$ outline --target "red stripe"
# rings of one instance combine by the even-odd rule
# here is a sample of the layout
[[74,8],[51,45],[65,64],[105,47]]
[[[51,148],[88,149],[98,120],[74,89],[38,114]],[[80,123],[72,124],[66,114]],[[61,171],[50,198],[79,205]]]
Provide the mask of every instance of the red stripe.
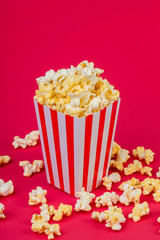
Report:
[[108,137],[106,152],[105,156],[105,160],[104,165],[102,178],[103,177],[107,174],[106,173],[108,163],[110,150],[111,146],[113,132],[115,121],[116,114],[117,110],[117,106],[118,102],[117,100],[116,102],[114,102],[112,106],[112,110],[110,124],[109,132]]
[[101,151],[102,141],[104,126],[106,112],[106,108],[100,111],[100,113],[99,129],[98,134],[97,144],[96,157],[95,161],[94,174],[93,179],[92,190],[96,188],[96,185],[98,173],[99,168],[100,156]]
[[66,130],[67,142],[68,158],[69,173],[70,189],[70,193],[71,195],[75,195],[74,184],[74,137],[73,124],[73,120],[74,118],[67,115],[65,116],[66,122]]
[[54,181],[52,169],[51,162],[50,154],[49,150],[49,146],[48,141],[46,127],[45,118],[44,114],[43,105],[42,105],[38,103],[38,105],[40,120],[42,129],[42,133],[44,142],[44,144],[46,155],[47,162],[49,173],[51,184],[54,185]]
[[83,173],[83,187],[87,188],[88,171],[89,165],[90,148],[91,142],[92,125],[93,119],[93,115],[88,115],[90,116],[86,117],[85,126],[85,135],[84,156]]
[[64,192],[64,183],[63,179],[62,164],[61,156],[60,145],[59,133],[58,128],[59,130],[58,125],[58,123],[57,112],[52,110],[50,110],[51,114],[51,118],[52,122],[53,133],[55,148],[56,158],[58,171],[60,186],[60,187]]

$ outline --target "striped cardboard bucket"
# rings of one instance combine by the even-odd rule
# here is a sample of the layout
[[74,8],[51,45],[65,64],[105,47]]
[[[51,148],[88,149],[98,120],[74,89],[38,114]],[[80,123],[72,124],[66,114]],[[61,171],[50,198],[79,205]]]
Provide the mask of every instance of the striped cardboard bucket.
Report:
[[40,136],[47,178],[47,182],[74,196],[76,192],[81,190],[83,186],[89,192],[101,185],[102,178],[108,174],[110,156],[115,132],[120,101],[120,98],[119,100],[100,111],[86,117],[78,118],[69,116],[59,112],[52,110],[49,108],[40,104],[35,99],[34,101]]

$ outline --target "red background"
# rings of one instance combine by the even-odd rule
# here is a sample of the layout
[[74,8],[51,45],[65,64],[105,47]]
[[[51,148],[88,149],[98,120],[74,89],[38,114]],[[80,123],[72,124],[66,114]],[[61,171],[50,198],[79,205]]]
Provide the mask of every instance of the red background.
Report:
[[[152,165],[154,169],[154,177],[159,165],[160,143],[159,137],[160,125],[160,96],[159,92],[160,82],[159,60],[160,52],[160,20],[159,16],[160,8],[159,0],[147,1],[108,1],[102,0],[60,1],[29,1],[18,0],[12,1],[6,0],[0,2],[0,14],[1,30],[0,45],[1,53],[0,64],[1,68],[0,103],[1,112],[0,123],[0,155],[9,154],[13,159],[8,165],[0,167],[0,177],[6,181],[12,179],[16,190],[13,195],[0,198],[0,202],[5,204],[6,219],[0,221],[0,239],[47,239],[46,236],[33,233],[30,229],[30,220],[33,213],[38,212],[38,207],[31,207],[27,205],[29,191],[39,185],[48,190],[47,198],[49,203],[57,207],[60,202],[74,204],[75,199],[46,183],[45,171],[30,178],[23,177],[22,170],[18,165],[19,160],[27,160],[42,159],[41,145],[31,148],[14,150],[11,144],[14,136],[18,135],[22,137],[32,130],[37,129],[37,125],[33,103],[34,92],[37,87],[35,78],[41,76],[48,70],[68,67],[72,64],[76,65],[81,61],[86,59],[94,62],[96,66],[105,70],[104,75],[120,92],[122,98],[115,139],[125,148],[131,150],[139,145],[143,145],[147,148],[151,148],[156,153],[155,161]],[[152,196],[147,197],[151,210],[151,214],[145,217],[137,224],[128,219],[120,232],[114,232],[101,224],[90,219],[91,213],[76,213],[60,222],[62,236],[57,238],[66,240],[75,238],[80,239],[105,239],[123,238],[130,239],[144,238],[149,239],[159,239],[158,231],[160,227],[155,219],[160,215],[159,205],[153,201]],[[127,207],[122,206],[126,217],[134,205]],[[97,196],[106,190],[102,187],[94,191]]]

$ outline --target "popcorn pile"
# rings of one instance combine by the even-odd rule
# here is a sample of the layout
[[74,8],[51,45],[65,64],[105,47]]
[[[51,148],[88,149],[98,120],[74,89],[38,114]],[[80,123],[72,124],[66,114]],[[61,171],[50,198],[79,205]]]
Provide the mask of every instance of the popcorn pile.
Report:
[[11,159],[10,156],[4,155],[6,156],[0,156],[0,165],[8,163]]
[[119,91],[115,90],[113,86],[109,84],[108,80],[100,78],[100,74],[103,73],[103,70],[94,67],[93,62],[83,61],[77,67],[71,66],[71,68],[58,70],[57,72],[51,70],[46,72],[45,76],[36,79],[39,86],[39,90],[36,90],[36,94],[34,98],[41,104],[45,105],[50,108],[59,112],[61,112],[67,115],[74,116],[79,117],[77,118],[83,117],[98,111],[104,108],[115,101],[119,98]]
[[20,147],[25,148],[28,146],[33,146],[37,145],[37,141],[39,138],[39,131],[37,130],[38,131],[33,131],[26,135],[24,139],[19,137],[20,136],[15,136],[14,138],[14,142],[13,140],[12,144],[14,147],[16,149]]
[[40,172],[43,167],[43,161],[41,160],[34,160],[32,164],[28,161],[21,161],[19,162],[19,166],[23,167],[24,171],[23,176],[30,177],[33,173]]

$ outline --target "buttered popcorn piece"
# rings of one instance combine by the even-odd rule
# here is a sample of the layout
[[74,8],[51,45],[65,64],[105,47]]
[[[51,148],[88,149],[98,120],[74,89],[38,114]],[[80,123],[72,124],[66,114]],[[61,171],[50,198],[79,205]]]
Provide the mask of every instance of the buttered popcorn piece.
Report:
[[34,98],[41,104],[45,105],[50,108],[68,115],[79,117],[83,117],[98,111],[102,109],[115,101],[119,98],[119,91],[115,90],[113,86],[109,84],[107,80],[99,76],[104,71],[95,67],[94,69],[94,64],[87,61],[83,61],[76,67],[71,66],[71,68],[67,69],[61,69],[56,72],[53,70],[47,71],[44,77],[37,78],[37,82],[40,90],[36,90],[36,94]]
[[4,210],[4,206],[1,202],[0,204],[0,219],[2,219],[6,217],[3,212]]
[[132,163],[130,164],[125,168],[124,169],[124,174],[127,175],[131,175],[133,173],[141,171],[142,167],[142,165],[140,161],[136,160],[135,159],[132,165]]
[[15,149],[20,147],[25,148],[28,146],[35,146],[37,143],[38,138],[39,140],[39,131],[37,130],[35,131],[33,131],[26,135],[24,139],[19,137],[20,136],[16,136],[15,135],[14,140],[12,143],[12,145],[13,145]]
[[98,207],[98,208],[102,206],[107,206],[109,207],[114,205],[112,204],[117,204],[117,203],[119,200],[119,195],[118,195],[114,192],[105,192],[103,195],[99,196],[95,199],[96,207]]
[[160,190],[160,181],[159,179],[149,178],[145,178],[141,183],[142,188],[143,190],[143,194],[146,195],[150,194],[152,191],[155,192],[159,190]]
[[76,195],[81,199],[78,199],[76,204],[75,205],[75,211],[87,211],[87,212],[91,210],[91,208],[90,204],[95,197],[95,194],[91,193],[85,191],[85,188],[82,188],[81,192],[77,192]]
[[49,224],[48,222],[38,219],[37,221],[33,222],[32,226],[31,227],[32,231],[36,232],[42,234],[40,233],[45,233],[48,237],[48,239],[54,239],[54,234],[57,235],[61,235],[60,230],[60,226],[57,224]]
[[7,196],[13,193],[14,189],[13,183],[10,179],[9,181],[5,183],[1,178],[0,180],[0,196]]
[[154,199],[156,202],[160,202],[160,190],[158,190],[154,193],[153,194]]
[[141,160],[142,160],[144,159],[147,165],[151,164],[149,163],[153,161],[155,153],[150,150],[151,149],[146,149],[143,147],[137,147],[137,148],[133,150],[133,156],[136,157],[137,157]]
[[157,169],[159,170],[156,174],[157,178],[160,178],[160,167]]
[[134,189],[131,185],[131,187],[125,190],[124,191],[122,195],[120,197],[120,202],[125,205],[128,206],[131,202],[138,203],[139,203],[141,194],[142,192],[142,190],[138,188]]
[[122,212],[122,209],[117,207],[118,206],[111,206],[113,207],[109,207],[109,209],[104,211],[105,212],[98,213],[100,212],[95,212],[95,211],[93,212],[91,217],[94,219],[99,221],[100,222],[105,221],[106,223],[105,227],[109,227],[113,230],[121,230],[121,223],[124,223],[126,220]]
[[122,191],[123,191],[131,187],[131,185],[134,189],[141,188],[141,181],[140,183],[139,179],[137,179],[133,177],[133,178],[127,181],[120,184],[118,188]]
[[110,162],[110,167],[113,167],[120,171],[123,171],[124,167],[122,162],[120,161],[115,160],[111,159]]
[[130,158],[129,153],[129,151],[125,149],[120,149],[119,153],[118,153],[116,161],[119,161],[123,163],[126,163],[129,158]]
[[105,211],[101,212],[101,213],[94,211],[92,213],[91,219],[92,218],[99,221],[99,222],[106,221],[108,218],[107,212]]
[[36,205],[41,203],[43,204],[47,202],[47,200],[45,196],[47,193],[47,191],[42,189],[41,187],[37,187],[36,189],[31,191],[29,194],[29,205]]
[[132,213],[131,213],[128,215],[129,219],[133,219],[134,222],[140,221],[142,216],[149,214],[150,210],[147,202],[144,202],[140,204],[136,204],[134,208],[132,209]]
[[148,166],[144,167],[143,167],[140,172],[143,176],[144,174],[148,175],[150,178],[152,175],[151,171],[154,170],[150,167],[146,167]]
[[10,156],[4,155],[6,156],[0,156],[0,166],[2,164],[6,164],[7,163],[11,160]]
[[117,207],[118,206],[112,206],[111,208],[110,206],[108,210],[106,210],[106,214],[108,215],[108,219],[106,221],[106,225],[104,226],[109,227],[113,230],[121,230],[122,226],[121,227],[121,223],[124,223],[126,220],[122,212],[122,209]]
[[114,141],[113,144],[112,149],[111,158],[115,158],[118,154],[121,148],[121,146]]
[[62,219],[63,215],[68,216],[70,216],[72,212],[72,206],[70,205],[65,204],[61,203],[58,208],[58,210],[54,210],[53,214],[54,212],[54,215],[53,220],[58,221],[60,221]]
[[41,160],[34,160],[32,164],[28,161],[21,161],[19,162],[19,166],[23,167],[24,171],[23,175],[27,177],[30,177],[33,173],[40,172],[43,167],[43,161]]
[[118,174],[120,173],[114,172],[112,173],[107,177],[105,177],[101,180],[103,180],[103,184],[106,188],[107,190],[111,190],[112,184],[112,183],[116,183],[120,181],[121,180],[121,176]]
[[32,217],[32,218],[31,222],[33,223],[38,220],[42,220],[47,222],[51,219],[50,218],[54,213],[54,209],[55,209],[53,205],[50,205],[50,206],[47,204],[42,204],[42,206],[40,206],[40,209],[41,211],[39,215],[38,214],[34,214]]

